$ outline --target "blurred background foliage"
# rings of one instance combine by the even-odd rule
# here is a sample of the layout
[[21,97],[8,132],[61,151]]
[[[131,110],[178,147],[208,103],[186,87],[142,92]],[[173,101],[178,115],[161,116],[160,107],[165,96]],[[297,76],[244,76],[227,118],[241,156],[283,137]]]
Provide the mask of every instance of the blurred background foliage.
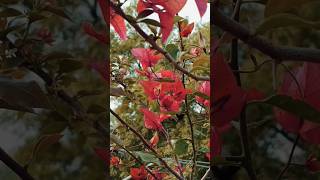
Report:
[[[22,165],[27,165],[30,173],[37,179],[59,180],[64,179],[105,179],[106,165],[94,152],[94,147],[102,147],[106,145],[105,138],[99,134],[93,125],[98,122],[107,128],[105,108],[106,104],[105,83],[97,72],[90,68],[90,62],[103,62],[107,56],[106,47],[91,38],[83,32],[81,24],[85,21],[92,22],[96,28],[105,31],[105,25],[101,18],[97,3],[93,0],[83,0],[79,1],[67,0],[1,0],[0,5],[0,78],[6,78],[11,82],[26,82],[35,81],[47,98],[39,101],[49,101],[51,109],[32,109],[36,113],[31,113],[6,110],[0,111],[1,134],[0,141],[1,147],[11,155]],[[86,120],[77,119],[68,104],[57,97],[57,91],[62,90],[81,103],[86,114]],[[19,179],[13,172],[1,163],[0,170],[0,179],[9,180]],[[47,88],[44,81],[29,69],[41,69],[53,79],[51,86]],[[30,101],[36,101],[40,94],[31,89],[24,89],[34,99]],[[7,92],[9,97],[20,96],[12,92]],[[10,103],[18,104],[17,99],[13,98]],[[34,146],[42,140],[36,152]],[[57,142],[58,134],[64,135]],[[51,135],[51,138],[44,139],[45,135]],[[31,153],[35,154],[31,160]]]

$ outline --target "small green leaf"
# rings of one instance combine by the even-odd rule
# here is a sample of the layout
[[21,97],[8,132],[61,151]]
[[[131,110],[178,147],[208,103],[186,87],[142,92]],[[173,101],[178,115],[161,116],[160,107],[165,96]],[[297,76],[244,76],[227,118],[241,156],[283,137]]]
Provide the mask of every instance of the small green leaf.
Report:
[[270,105],[275,106],[292,114],[297,116],[298,117],[312,121],[318,123],[320,122],[320,112],[318,111],[310,105],[303,101],[302,100],[294,99],[292,97],[284,95],[274,95],[262,101],[262,102]]
[[151,19],[144,19],[140,21],[139,22],[139,23],[143,22],[144,23],[155,26],[160,27],[161,27],[161,25],[158,21]]
[[179,53],[179,49],[176,45],[172,44],[167,44],[165,48],[168,53],[175,59],[177,59],[178,53]]
[[9,17],[13,17],[18,16],[23,14],[19,11],[15,9],[11,8],[7,8],[5,9],[0,12],[0,17],[5,18]]
[[256,30],[256,34],[262,34],[268,31],[269,30],[282,27],[306,27],[311,28],[320,29],[320,21],[316,22],[306,20],[298,16],[291,14],[281,13],[283,14],[278,14],[271,16],[267,18],[260,24]]
[[139,151],[135,151],[134,154],[136,154],[139,158],[140,156],[140,158],[143,162],[150,163],[155,163],[160,164],[158,158],[154,155],[152,154]]
[[203,93],[199,92],[195,92],[194,95],[197,96],[198,96],[204,99],[209,100],[210,98],[210,97]]
[[181,155],[187,153],[188,151],[188,145],[189,145],[185,140],[181,139],[179,139],[175,144],[175,152],[177,155]]
[[33,81],[27,82],[14,80],[6,78],[0,78],[0,108],[4,108],[14,110],[30,112],[33,112],[32,108],[44,108],[49,109],[51,106],[49,102],[47,97],[37,83]]
[[182,20],[183,19],[185,19],[183,17],[179,16],[175,16],[174,19],[174,23],[176,23]]
[[138,14],[137,19],[141,19],[146,17],[152,14],[154,11],[149,9],[145,9],[147,10],[144,10]]

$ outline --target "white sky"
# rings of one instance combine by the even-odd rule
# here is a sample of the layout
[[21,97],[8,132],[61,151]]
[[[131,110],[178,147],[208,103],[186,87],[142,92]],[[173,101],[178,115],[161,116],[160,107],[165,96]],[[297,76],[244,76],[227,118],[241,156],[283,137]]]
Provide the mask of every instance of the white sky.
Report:
[[[210,8],[209,4],[208,4],[206,12],[202,18],[200,18],[199,12],[196,5],[195,0],[187,0],[187,2],[185,6],[183,8],[179,13],[179,16],[183,17],[187,19],[188,19],[189,23],[195,22],[196,23],[205,23],[210,21]],[[158,15],[155,13],[148,17],[154,19],[159,20]],[[125,4],[125,6],[131,5],[128,2],[135,2],[133,1],[127,1]]]
[[187,2],[185,6],[183,8],[179,13],[179,15],[188,19],[190,23],[191,22],[196,22],[205,23],[210,21],[210,8],[209,4],[208,4],[206,12],[202,18],[201,20],[199,13],[199,12],[197,8],[196,4],[194,0],[187,0]]

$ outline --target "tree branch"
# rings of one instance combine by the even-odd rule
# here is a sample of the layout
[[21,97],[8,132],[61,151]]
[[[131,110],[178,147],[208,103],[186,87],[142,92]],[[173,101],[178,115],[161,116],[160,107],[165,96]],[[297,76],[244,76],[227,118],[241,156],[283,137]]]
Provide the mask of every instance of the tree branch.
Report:
[[167,52],[162,48],[149,36],[142,30],[138,24],[126,15],[121,8],[122,7],[119,7],[112,2],[110,0],[110,5],[118,15],[122,16],[145,40],[146,41],[156,50],[164,56],[175,68],[188,76],[198,81],[209,81],[209,77],[205,77],[197,76],[191,73],[182,67],[178,64],[177,64],[175,59]]
[[298,142],[300,138],[300,135],[297,135],[297,136],[292,147],[288,160],[285,166],[282,170],[277,178],[277,180],[280,180],[283,176],[289,167],[291,163],[294,153],[295,150],[297,146]]
[[284,46],[280,46],[272,44],[271,42],[260,36],[256,35],[248,29],[241,24],[237,22],[222,14],[222,12],[214,4],[212,11],[212,19],[210,22],[233,35],[243,41],[243,42],[256,49],[276,60],[291,61],[303,61],[320,63],[320,50],[316,49],[308,48],[304,48]]
[[168,170],[178,179],[181,180],[185,179],[182,177],[168,165],[166,161],[161,157],[160,156],[157,152],[147,141],[139,132],[128,124],[117,114],[112,110],[110,109],[111,114],[115,116],[122,125],[123,125],[136,135],[148,149],[152,151],[154,154],[165,167]]
[[[116,143],[119,147],[123,149],[133,158],[142,165],[143,165],[145,164],[130,151],[123,145],[115,141],[113,142]],[[150,175],[154,177],[152,178],[155,178],[155,180],[159,180],[158,179],[154,173],[147,167],[145,165],[145,168]]]
[[14,160],[0,147],[0,160],[20,177],[21,179],[26,180],[34,180],[34,178],[28,173],[26,169],[25,169]]

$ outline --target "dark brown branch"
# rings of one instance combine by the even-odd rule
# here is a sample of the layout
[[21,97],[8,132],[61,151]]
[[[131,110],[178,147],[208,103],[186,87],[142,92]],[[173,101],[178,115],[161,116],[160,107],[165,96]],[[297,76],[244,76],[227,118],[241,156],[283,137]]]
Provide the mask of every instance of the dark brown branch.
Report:
[[122,9],[110,1],[110,5],[118,15],[122,16],[145,40],[146,41],[156,50],[164,56],[175,68],[176,69],[190,77],[198,81],[209,81],[209,77],[205,77],[197,76],[191,73],[182,67],[178,64],[177,64],[175,59],[167,52],[162,48],[149,36],[141,29],[139,25],[125,14]]
[[26,169],[25,169],[19,164],[14,160],[0,147],[0,160],[13,171],[23,180],[34,180],[34,178],[28,173]]
[[282,170],[277,178],[277,180],[280,180],[288,169],[291,163],[294,153],[295,150],[297,146],[298,142],[300,138],[300,135],[297,135],[297,136],[291,150],[288,160],[285,166]]
[[119,122],[127,128],[137,136],[146,147],[154,153],[154,154],[165,167],[168,170],[178,179],[181,180],[185,179],[182,177],[168,165],[166,161],[162,159],[155,149],[151,146],[145,138],[135,129],[128,124],[117,114],[112,110],[110,109],[111,114],[115,116]]
[[320,50],[316,49],[308,48],[304,48],[284,46],[280,46],[272,44],[271,42],[260,36],[256,35],[245,27],[239,23],[222,14],[222,13],[215,5],[212,11],[212,19],[210,22],[219,27],[223,30],[228,32],[232,35],[238,38],[250,46],[256,49],[269,56],[273,59],[287,61],[287,60],[292,61],[303,61],[320,63]]

